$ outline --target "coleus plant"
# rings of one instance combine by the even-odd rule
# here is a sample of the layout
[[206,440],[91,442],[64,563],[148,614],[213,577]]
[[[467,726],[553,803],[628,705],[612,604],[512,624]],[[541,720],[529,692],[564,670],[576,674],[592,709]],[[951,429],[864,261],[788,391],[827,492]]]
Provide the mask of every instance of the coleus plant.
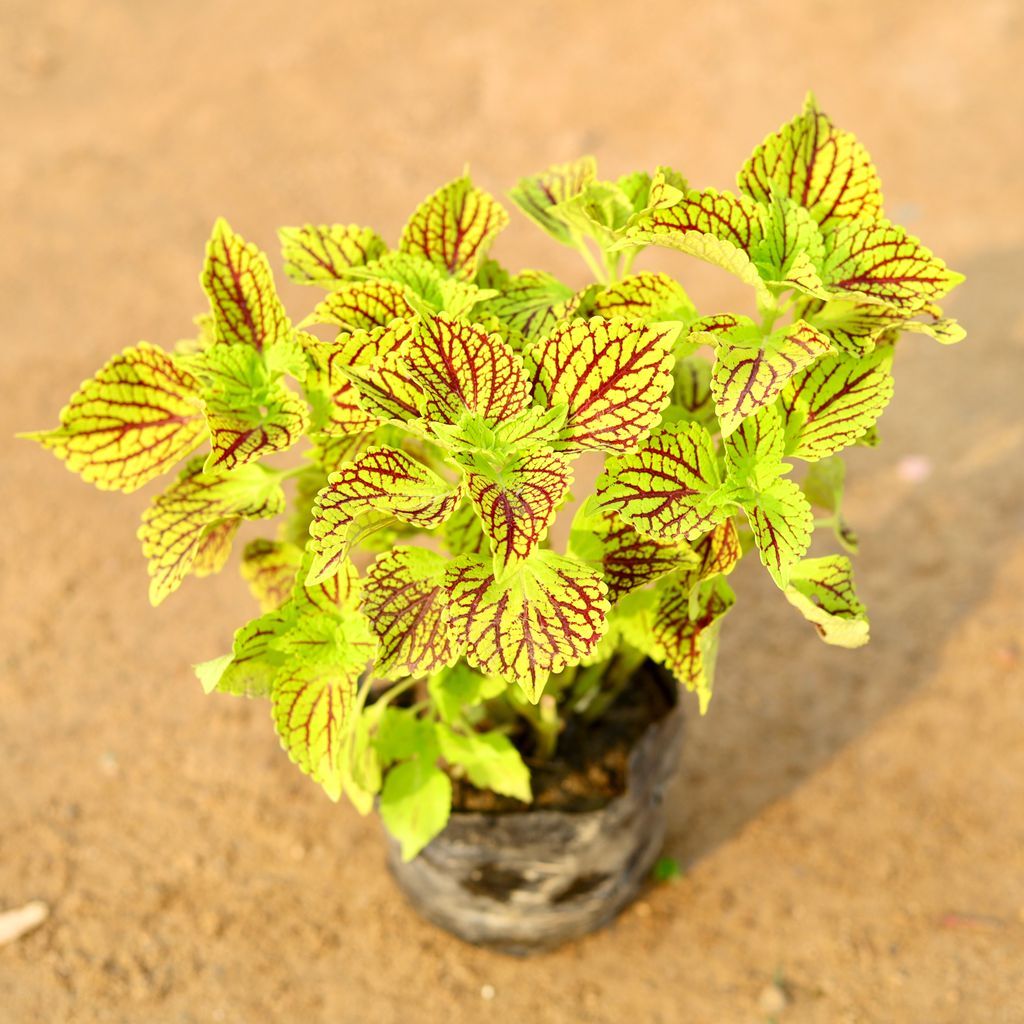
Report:
[[[219,220],[209,241],[201,281],[210,303],[193,336],[169,352],[145,342],[123,350],[71,398],[55,430],[31,435],[97,488],[132,492],[188,458],[176,479],[152,500],[139,531],[156,605],[185,580],[221,569],[242,522],[285,516],[276,534],[246,544],[240,566],[263,612],[236,632],[231,653],[196,667],[205,690],[268,699],[284,750],[336,800],[345,792],[365,814],[378,798],[382,818],[410,858],[446,825],[455,774],[482,788],[529,802],[531,776],[522,755],[549,756],[570,714],[598,721],[647,656],[665,665],[707,708],[719,625],[735,601],[727,579],[745,550],[754,550],[783,594],[826,642],[854,648],[868,640],[868,620],[853,587],[850,558],[857,542],[842,518],[843,449],[877,443],[875,424],[891,398],[893,351],[902,330],[954,343],[964,332],[935,305],[962,278],[884,214],[879,179],[866,150],[808,100],[802,113],[759,145],[738,175],[739,193],[693,188],[670,167],[604,182],[589,157],[519,181],[510,197],[545,232],[584,255],[596,281],[578,290],[537,269],[511,274],[486,254],[509,215],[465,175],[438,190],[416,209],[393,250],[369,227],[310,225],[280,230],[286,276],[327,293],[296,327],[281,304],[266,255]],[[729,270],[752,289],[758,316],[698,312],[679,281],[660,271],[632,271],[635,257],[650,246],[679,250]],[[546,538],[559,510],[572,506],[573,466],[584,452],[605,456],[592,493],[577,495],[566,547],[556,551]],[[834,532],[837,553],[807,557],[816,525]],[[301,461],[273,458],[307,440]]]

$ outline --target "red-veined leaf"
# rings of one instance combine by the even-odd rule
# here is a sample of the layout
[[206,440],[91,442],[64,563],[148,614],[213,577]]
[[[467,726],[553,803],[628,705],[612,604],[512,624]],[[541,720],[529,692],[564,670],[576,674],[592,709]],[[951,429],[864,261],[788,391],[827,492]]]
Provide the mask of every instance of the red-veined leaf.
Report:
[[52,451],[70,470],[101,489],[131,492],[160,475],[192,451],[204,438],[206,430],[199,393],[199,382],[189,373],[176,366],[170,355],[143,341],[114,357],[91,379],[83,383],[60,414],[60,426],[54,430],[23,435]]
[[352,267],[361,266],[382,256],[387,250],[384,240],[370,228],[353,225],[316,225],[309,224],[299,227],[285,227],[278,230],[286,275],[297,283],[332,288],[346,281],[345,272]]
[[658,422],[672,390],[673,344],[679,332],[679,327],[648,327],[637,321],[596,317],[586,320],[579,319],[558,328],[553,334],[530,348],[527,357],[532,366],[537,404],[551,406],[564,402],[568,411],[560,445],[568,450],[599,449],[614,451],[631,450]]

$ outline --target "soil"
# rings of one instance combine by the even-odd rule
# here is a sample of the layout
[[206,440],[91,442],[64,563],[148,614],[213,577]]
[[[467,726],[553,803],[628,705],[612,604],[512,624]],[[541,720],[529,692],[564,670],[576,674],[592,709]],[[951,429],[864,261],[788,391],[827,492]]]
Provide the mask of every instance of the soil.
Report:
[[[3,0],[0,4],[0,224],[0,337],[3,543],[0,570],[0,911],[45,901],[49,918],[0,950],[0,1024],[470,1024],[487,1018],[547,1024],[767,1024],[1022,1024],[1024,1020],[1024,355],[1024,135],[1024,10],[1014,0],[737,3],[481,2],[289,5],[252,1]],[[896,397],[881,422],[881,447],[852,457],[845,514],[860,535],[859,588],[873,615],[872,644],[854,653],[825,647],[752,562],[738,570],[709,714],[690,713],[681,774],[670,792],[667,852],[686,868],[682,880],[652,889],[608,930],[526,964],[462,945],[416,918],[388,878],[379,823],[331,802],[281,754],[264,703],[203,696],[188,665],[223,652],[253,605],[232,567],[149,610],[135,527],[156,487],[125,497],[91,490],[14,432],[54,425],[61,402],[114,351],[144,338],[165,345],[187,334],[204,303],[197,281],[205,239],[217,214],[272,251],[277,225],[341,220],[375,225],[393,240],[416,201],[469,165],[480,183],[499,193],[521,174],[592,151],[608,177],[668,162],[697,182],[727,188],[754,143],[797,110],[808,87],[836,119],[863,137],[885,181],[887,209],[969,278],[946,308],[966,324],[970,338],[952,349],[909,336],[896,353]],[[584,281],[575,258],[516,215],[494,252],[510,266],[544,267],[574,285]],[[678,271],[704,311],[729,309],[746,296],[727,276],[671,253],[641,265]],[[297,317],[313,304],[308,290],[281,287]]]
[[530,769],[534,800],[530,805],[489,791],[481,791],[464,779],[454,779],[453,806],[456,810],[490,813],[521,813],[539,809],[580,812],[598,809],[625,791],[628,781],[628,764],[632,748],[650,725],[659,720],[675,705],[675,693],[667,689],[669,677],[656,665],[649,663],[642,667],[600,720],[600,729],[578,716],[568,716],[553,758],[542,759],[531,750],[533,735],[527,729],[511,736]]

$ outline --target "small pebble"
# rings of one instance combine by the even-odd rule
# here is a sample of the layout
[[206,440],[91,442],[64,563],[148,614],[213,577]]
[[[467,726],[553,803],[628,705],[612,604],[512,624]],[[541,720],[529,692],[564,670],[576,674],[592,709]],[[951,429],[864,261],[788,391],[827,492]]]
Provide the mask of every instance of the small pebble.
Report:
[[486,984],[481,987],[480,994],[483,999],[489,1001],[494,999],[496,994],[495,988],[491,984]]
[[15,941],[40,925],[47,919],[49,912],[48,906],[40,901],[33,901],[20,908],[0,913],[0,946]]
[[784,1010],[789,1003],[789,999],[784,989],[776,983],[772,983],[764,987],[759,997],[758,1004],[760,1011],[768,1015],[777,1014]]

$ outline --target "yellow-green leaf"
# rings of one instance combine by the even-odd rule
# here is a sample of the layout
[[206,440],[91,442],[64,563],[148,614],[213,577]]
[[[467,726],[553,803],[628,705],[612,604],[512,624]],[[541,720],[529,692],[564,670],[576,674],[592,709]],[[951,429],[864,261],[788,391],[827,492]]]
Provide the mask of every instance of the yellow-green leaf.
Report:
[[441,315],[421,318],[404,350],[404,362],[411,378],[426,394],[426,415],[431,419],[455,425],[467,411],[495,424],[513,417],[529,405],[528,383],[521,358],[501,338],[465,321]]
[[562,218],[553,212],[553,208],[580,194],[596,178],[596,163],[593,157],[587,156],[566,164],[556,165],[539,174],[521,179],[515,188],[510,190],[509,195],[525,214],[547,232],[563,244],[574,245],[572,231]]
[[947,268],[945,263],[900,227],[884,219],[875,221],[854,221],[839,225],[828,240],[828,249],[822,269],[822,279],[832,295],[856,302],[875,302],[898,309],[909,318],[946,294],[964,279],[962,275]]
[[205,473],[200,458],[191,461],[171,487],[156,497],[144,514],[139,532],[144,556],[149,560],[150,600],[156,606],[177,588],[193,566],[204,532],[218,521],[234,518],[266,518],[283,512],[285,499],[276,474],[257,464],[243,466],[231,473],[221,472]]
[[717,636],[721,620],[734,604],[735,596],[725,580],[718,576],[708,584],[701,584],[693,576],[685,576],[675,581],[661,593],[652,621],[653,657],[665,665],[682,685],[698,695],[701,714],[706,712],[711,696]]
[[820,558],[806,559],[793,566],[784,592],[786,597],[815,627],[822,639],[827,643],[852,649],[866,644],[869,638],[869,626],[865,607],[856,594],[853,584],[852,566],[848,557],[835,555]]
[[309,224],[299,227],[285,227],[278,230],[286,276],[300,284],[333,288],[345,281],[345,272],[352,267],[361,266],[382,256],[387,250],[383,240],[373,229],[351,225],[316,225]]
[[309,422],[308,407],[281,379],[270,372],[262,356],[247,345],[218,345],[207,355],[207,366],[212,378],[203,391],[212,450],[207,460],[207,470],[219,468],[231,470],[275,452],[286,450],[299,441]]
[[39,442],[64,462],[67,468],[98,488],[129,493],[158,476],[188,454],[205,438],[206,430],[199,393],[199,382],[189,373],[176,366],[170,355],[143,341],[112,358],[93,378],[83,383],[60,414],[60,426],[51,431],[22,435]]
[[817,106],[813,96],[808,96],[803,113],[771,135],[756,149],[739,174],[738,183],[743,192],[764,203],[771,201],[773,191],[777,191],[805,207],[826,234],[850,220],[879,218],[882,208],[882,196],[879,178],[867,152],[851,133],[837,128]]
[[508,569],[529,557],[546,535],[559,507],[566,497],[572,478],[569,459],[546,447],[519,456],[496,472],[471,471],[467,474],[466,483],[467,490],[485,531],[490,539],[495,573],[500,576]]
[[375,672],[385,678],[396,679],[411,675],[428,675],[454,663],[461,652],[450,636],[448,620],[448,596],[443,582],[447,560],[428,549],[400,546],[378,556],[369,571],[362,606],[379,641]]
[[207,246],[206,260],[202,275],[202,284],[211,302],[217,341],[250,345],[258,351],[291,335],[291,325],[277,294],[266,255],[257,247],[232,231],[226,220],[219,218]]
[[409,300],[404,286],[385,280],[360,280],[343,284],[319,303],[304,321],[303,325],[324,324],[338,327],[340,332],[365,331],[386,327],[395,320],[413,317],[417,311]]
[[633,452],[609,461],[595,488],[602,507],[613,511],[642,534],[660,540],[694,540],[727,517],[727,510],[718,503],[717,493],[723,482],[711,435],[700,423],[672,423],[656,431]]
[[672,389],[673,344],[680,330],[678,326],[648,327],[638,321],[594,317],[589,320],[575,320],[556,329],[554,333],[528,350],[527,359],[533,369],[536,402],[545,405],[566,404],[568,411],[559,446],[572,450],[597,449],[620,451],[632,449],[657,424]]
[[593,307],[595,313],[607,319],[618,317],[649,324],[665,321],[676,321],[688,326],[696,317],[696,310],[682,286],[667,274],[648,271],[627,276],[605,287],[594,296]]
[[876,423],[892,396],[893,382],[890,370],[892,351],[887,345],[859,358],[837,355],[825,357],[797,375],[783,391],[780,407],[784,417],[786,434],[786,453],[808,461],[814,461],[836,453],[856,441]]
[[813,512],[807,499],[797,484],[792,481],[779,478],[758,494],[754,503],[745,507],[762,562],[777,580],[785,579],[791,566],[804,556],[809,546],[814,525]]
[[499,676],[507,682],[519,685],[531,702],[538,702],[549,674],[579,661],[595,648],[605,629],[608,606],[605,587],[598,572],[578,561],[540,549],[505,579],[496,580],[489,560],[477,555],[463,555],[449,563],[446,579],[449,594],[452,635],[465,647],[467,661],[486,675]]
[[504,325],[507,340],[518,343],[533,342],[543,337],[572,315],[579,303],[580,295],[545,271],[524,270],[503,284],[499,294],[482,304],[482,311],[495,316]]
[[368,450],[351,463],[329,477],[329,484],[317,496],[310,530],[315,557],[307,582],[312,583],[325,579],[336,571],[356,541],[394,518],[423,529],[430,529],[444,522],[458,505],[460,491],[400,450],[377,446]]
[[799,372],[832,350],[829,339],[804,321],[800,320],[765,337],[757,327],[751,331],[741,328],[714,334],[716,342],[716,356],[710,386],[723,436],[731,434],[743,420],[775,402],[789,381]]
[[468,176],[463,176],[444,186],[421,204],[404,228],[399,245],[401,252],[421,255],[450,274],[466,281],[472,280],[494,238],[508,223],[508,213],[491,195],[473,185]]

